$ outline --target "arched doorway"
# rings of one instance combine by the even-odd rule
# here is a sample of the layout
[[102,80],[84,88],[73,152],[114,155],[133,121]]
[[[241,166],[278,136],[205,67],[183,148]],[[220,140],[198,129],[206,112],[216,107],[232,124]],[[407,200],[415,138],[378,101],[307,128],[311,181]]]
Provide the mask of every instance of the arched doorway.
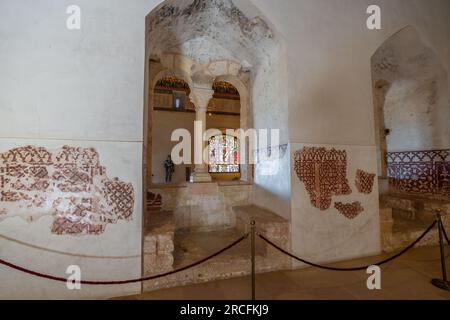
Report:
[[379,179],[382,249],[388,251],[400,248],[413,239],[435,218],[435,211],[450,198],[450,130],[448,124],[450,120],[450,109],[447,74],[438,57],[433,50],[423,43],[418,32],[414,27],[408,26],[393,35],[380,46],[371,59]]
[[[435,53],[421,41],[419,34],[415,28],[408,26],[395,34],[383,43],[373,56],[371,62],[372,70],[377,146],[379,165],[379,177],[391,179],[391,191],[409,192],[417,194],[426,193],[440,193],[441,183],[435,170],[441,170],[432,163],[435,156],[435,151],[450,149],[450,112],[447,74]],[[437,154],[438,158],[442,156]]]
[[[146,18],[145,120],[144,165],[144,187],[147,192],[144,232],[144,275],[171,270],[196,257],[199,252],[205,255],[219,244],[227,241],[239,233],[236,213],[233,208],[252,204],[253,198],[253,172],[251,164],[239,166],[239,181],[231,183],[209,171],[206,163],[194,163],[191,167],[190,182],[179,185],[152,185],[152,179],[156,177],[154,170],[161,170],[161,157],[167,157],[166,150],[158,157],[152,154],[160,137],[154,128],[167,127],[161,119],[155,98],[155,87],[162,78],[171,77],[184,82],[183,87],[195,112],[190,114],[201,124],[203,131],[213,128],[222,133],[222,129],[281,128],[287,137],[286,122],[279,114],[287,114],[287,102],[284,81],[286,59],[279,58],[283,50],[279,37],[250,2],[246,3],[244,12],[230,0],[167,0],[157,7]],[[233,270],[222,270],[212,267],[197,273],[212,279],[231,273],[245,274],[243,251],[238,250],[231,256],[225,256]],[[249,157],[257,148],[247,141],[238,141],[246,148],[245,157]],[[172,88],[172,100],[166,104],[176,108],[176,97]],[[170,112],[180,114],[189,110],[187,101],[181,111],[171,110]],[[166,280],[179,285],[184,283],[180,277]],[[228,149],[220,153],[227,162],[235,157],[228,157]],[[275,178],[286,181],[290,175],[287,167],[283,177]],[[190,279],[186,282],[196,282],[202,279]],[[265,183],[273,185],[272,180],[266,179]],[[219,92],[224,86],[229,92]],[[210,183],[215,180],[223,183]],[[205,148],[208,141],[203,141]]]

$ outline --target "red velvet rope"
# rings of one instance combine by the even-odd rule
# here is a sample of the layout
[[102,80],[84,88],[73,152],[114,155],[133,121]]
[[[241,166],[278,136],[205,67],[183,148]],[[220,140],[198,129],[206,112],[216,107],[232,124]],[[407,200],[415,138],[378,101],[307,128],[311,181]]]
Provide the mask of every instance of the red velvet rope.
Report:
[[376,265],[378,266],[382,265],[399,257],[408,251],[412,248],[426,236],[436,225],[437,221],[434,221],[415,241],[398,253],[388,258],[377,263],[372,264],[364,266],[348,268],[339,268],[326,266],[311,262],[296,256],[288,252],[272,242],[263,235],[259,235],[260,238],[273,247],[279,251],[283,253],[296,260],[309,265],[315,267],[327,270],[336,271],[356,271],[365,270],[372,265]]
[[[232,248],[247,238],[249,234],[247,233],[237,240],[224,248],[209,256],[203,259],[181,268],[161,274],[142,278],[119,281],[95,281],[81,280],[79,283],[89,285],[119,285],[142,282],[152,280],[174,274],[192,268],[205,262]],[[304,259],[298,257],[276,245],[264,236],[259,233],[259,237],[276,249],[285,254],[299,261],[312,266],[328,270],[339,271],[355,271],[367,269],[370,265],[350,268],[338,268],[325,266],[310,262]],[[4,260],[0,258],[0,264],[4,265],[10,268],[38,277],[61,282],[67,282],[68,279],[38,272],[19,266]],[[400,252],[389,258],[374,264],[375,265],[381,265],[393,260],[407,252],[419,242],[433,229],[437,222],[435,220],[416,240]],[[444,229],[444,234],[447,241],[449,240]]]
[[[224,248],[209,256],[203,259],[181,268],[172,271],[157,275],[134,279],[119,281],[94,281],[82,280],[78,283],[89,285],[119,285],[142,282],[152,280],[174,274],[192,268],[205,262],[213,258],[230,249],[235,246],[248,237],[248,234],[246,234],[234,242]],[[0,259],[0,264],[4,265],[10,268],[26,273],[34,276],[51,280],[56,281],[63,282],[67,283],[68,279],[38,272],[19,266],[4,260]]]

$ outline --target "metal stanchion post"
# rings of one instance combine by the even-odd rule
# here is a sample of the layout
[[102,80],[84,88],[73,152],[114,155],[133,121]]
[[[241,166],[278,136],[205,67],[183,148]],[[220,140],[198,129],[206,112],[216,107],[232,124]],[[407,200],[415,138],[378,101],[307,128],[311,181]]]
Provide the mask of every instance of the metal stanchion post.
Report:
[[252,275],[251,273],[252,281],[252,299],[253,301],[256,299],[255,296],[256,291],[255,288],[256,279],[255,260],[255,224],[256,224],[254,220],[252,221],[251,222],[251,253]]
[[440,249],[441,261],[442,273],[443,279],[432,279],[432,284],[437,287],[444,290],[450,291],[450,283],[447,279],[447,275],[445,257],[444,241],[443,236],[443,225],[441,216],[438,212],[437,217],[438,230],[439,238]]

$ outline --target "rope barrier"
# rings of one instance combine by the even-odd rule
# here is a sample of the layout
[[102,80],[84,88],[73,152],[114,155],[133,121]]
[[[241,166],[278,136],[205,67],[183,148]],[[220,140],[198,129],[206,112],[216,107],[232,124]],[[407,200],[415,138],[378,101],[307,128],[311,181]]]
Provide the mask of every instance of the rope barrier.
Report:
[[408,251],[412,248],[424,238],[436,225],[437,221],[434,221],[424,232],[421,236],[418,237],[415,241],[398,253],[389,258],[388,258],[377,263],[359,267],[347,268],[343,268],[331,267],[322,265],[308,261],[304,259],[298,257],[288,252],[272,242],[264,236],[260,234],[259,235],[260,238],[279,251],[287,255],[296,260],[309,265],[315,267],[327,270],[338,271],[356,271],[365,270],[372,265],[377,265],[379,266],[391,261],[399,257]]
[[[369,266],[374,265],[380,266],[389,262],[401,256],[414,247],[418,243],[435,227],[438,222],[434,221],[415,241],[398,253],[388,258],[377,263],[364,266],[348,268],[341,268],[326,266],[311,262],[296,256],[280,247],[258,232],[259,237],[271,246],[283,253],[296,260],[314,267],[327,270],[338,271],[355,271],[366,270]],[[80,284],[91,285],[119,285],[142,282],[156,279],[175,274],[202,264],[229,250],[247,238],[250,233],[247,233],[229,245],[218,251],[198,261],[178,269],[161,274],[145,277],[119,281],[96,281],[80,280]],[[0,265],[4,265],[8,267],[34,276],[60,282],[67,282],[66,278],[51,275],[34,271],[14,264],[4,260],[0,259]],[[442,228],[443,234],[449,246],[450,242],[447,234],[444,228]]]
[[442,223],[442,230],[444,237],[446,240],[449,246],[450,246],[450,240]]
[[[92,285],[119,285],[142,282],[152,280],[174,274],[192,268],[205,262],[219,255],[235,246],[247,238],[249,234],[247,233],[237,240],[224,248],[209,256],[203,259],[181,268],[172,271],[157,275],[142,278],[119,281],[93,281],[81,280],[79,284]],[[67,279],[62,277],[58,277],[30,270],[20,266],[11,263],[4,260],[0,259],[0,264],[4,265],[11,268],[34,276],[38,277],[66,283]]]

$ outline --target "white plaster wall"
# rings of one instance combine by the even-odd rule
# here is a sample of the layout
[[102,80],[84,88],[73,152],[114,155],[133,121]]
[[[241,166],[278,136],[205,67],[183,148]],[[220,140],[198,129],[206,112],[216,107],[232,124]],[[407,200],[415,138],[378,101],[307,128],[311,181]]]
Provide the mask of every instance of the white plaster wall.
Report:
[[290,146],[286,145],[285,153],[279,150],[279,157],[268,158],[258,162],[255,166],[255,184],[253,188],[253,203],[270,210],[287,220],[291,220],[291,207],[290,158]]
[[132,1],[126,4],[119,0],[75,1],[82,11],[82,25],[80,31],[69,31],[66,27],[66,9],[74,1],[48,0],[29,0],[17,1],[1,0],[0,5],[0,28],[2,37],[0,53],[0,113],[0,136],[7,137],[44,138],[120,141],[142,141],[143,121],[144,41],[145,16],[157,1],[147,0]]
[[[387,151],[399,151],[444,149],[450,146],[450,102],[447,71],[443,69],[440,59],[433,50],[425,45],[414,27],[408,26],[387,39],[372,57],[372,69],[374,90],[378,96],[382,94],[382,99],[376,102],[383,111],[384,127],[390,129],[390,134],[386,137]],[[379,88],[379,83],[386,83],[386,92]]]
[[407,79],[396,81],[392,84],[386,95],[384,107],[384,112],[385,126],[390,129],[390,133],[386,138],[388,152],[403,151],[426,150],[445,149],[450,148],[450,104],[447,93],[445,91],[445,98],[439,91],[439,82],[435,78],[422,80],[414,79]]
[[[253,123],[255,129],[279,130],[279,145],[287,144],[289,140],[288,97],[288,80],[285,42],[286,38],[284,40],[276,50],[279,51],[273,56],[278,58],[262,66],[254,81],[252,101],[253,105]],[[290,199],[291,193],[289,179],[290,181],[290,175],[289,152],[286,156],[280,158],[277,164],[278,170],[273,174],[268,175],[262,173],[267,166],[271,167],[271,160],[260,163],[256,165],[255,169],[253,202],[283,217],[288,220],[290,219]],[[271,88],[272,94],[267,94],[267,88]],[[256,150],[260,146],[254,146]]]
[[[370,59],[380,45],[393,34],[408,25],[414,26],[419,32],[424,43],[435,51],[447,71],[450,65],[450,39],[448,35],[450,31],[450,2],[445,0],[301,0],[283,0],[282,5],[279,1],[265,0],[252,0],[285,38],[288,52],[289,118],[290,142],[298,142],[340,144],[373,145],[375,140],[373,126],[373,112],[371,78]],[[366,29],[366,8],[373,3],[379,5],[382,10],[382,29],[374,31]],[[342,128],[351,128],[351,130],[342,130]]]
[[[292,249],[295,253],[312,262],[330,262],[377,254],[380,250],[378,187],[376,178],[372,193],[368,195],[359,193],[355,185],[356,170],[360,169],[370,173],[376,173],[375,147],[369,146],[339,145],[291,144],[291,158],[293,162],[295,152],[305,147],[324,147],[328,149],[334,148],[340,150],[345,150],[347,154],[347,176],[348,184],[352,191],[349,195],[336,196],[332,197],[332,202],[329,209],[322,211],[311,204],[310,196],[303,183],[298,177],[294,169],[292,171],[291,181],[292,187],[292,211],[291,226],[293,234],[292,243]],[[352,203],[358,200],[364,208],[363,212],[354,219],[349,219],[342,215],[334,206],[334,202]],[[300,266],[299,262],[293,265]]]
[[[450,63],[450,2],[445,0],[298,0],[273,1],[269,0],[252,0],[286,40],[287,51],[289,112],[288,116],[289,138],[292,152],[296,150],[292,145],[305,143],[317,145],[326,144],[335,146],[346,145],[364,149],[364,158],[358,155],[350,161],[359,161],[364,164],[363,159],[376,159],[373,98],[372,94],[371,57],[382,43],[396,32],[408,25],[414,26],[418,31],[423,42],[436,53],[448,74]],[[337,260],[348,257],[375,253],[379,247],[375,245],[378,240],[378,211],[374,207],[366,213],[365,221],[345,221],[331,213],[314,213],[304,191],[297,184],[294,172],[291,176],[292,187],[291,196],[292,245],[295,253],[305,254],[317,261]],[[367,7],[373,4],[380,5],[382,12],[382,29],[374,31],[366,29]],[[338,239],[341,246],[328,247],[333,239]],[[377,198],[376,188],[370,202]],[[307,233],[308,229],[318,230]]]
[[[133,143],[90,141],[5,138],[0,138],[0,154],[18,146],[33,145],[53,149],[60,148],[69,143],[73,147],[94,148],[99,152],[101,165],[105,165],[108,177],[119,177],[124,181],[132,183],[135,195],[134,212],[131,221],[119,220],[117,224],[108,224],[104,233],[97,236],[90,235],[86,236],[56,235],[51,233],[53,219],[52,212],[31,222],[17,216],[4,219],[0,224],[0,254],[1,258],[18,265],[35,271],[61,277],[69,277],[65,272],[70,265],[80,265],[82,280],[105,281],[130,279],[141,277],[141,240],[142,213],[141,197],[142,173],[139,164],[142,158],[142,147],[140,143]],[[117,286],[98,286],[82,285],[81,290],[68,291],[65,283],[51,281],[32,276],[0,266],[0,299],[28,299],[101,298],[132,294],[140,291],[140,284]]]
[[[144,59],[144,18],[157,1],[145,0],[126,2],[119,0],[76,1],[82,11],[82,30],[70,32],[66,27],[66,8],[74,1],[48,0],[28,0],[18,1],[0,0],[0,153],[15,147],[30,145],[57,148],[67,145],[96,148],[99,153],[101,163],[106,166],[108,176],[131,182],[135,192],[135,205],[132,221],[107,226],[105,233],[99,236],[57,236],[50,233],[52,216],[46,216],[30,224],[20,218],[4,219],[0,225],[0,257],[31,269],[63,277],[68,265],[75,264],[81,267],[83,280],[127,279],[141,277],[142,155]],[[68,291],[64,284],[36,278],[0,266],[0,298],[49,298],[53,299],[72,298],[102,298],[140,292],[140,284],[120,286],[83,286],[81,291]]]

